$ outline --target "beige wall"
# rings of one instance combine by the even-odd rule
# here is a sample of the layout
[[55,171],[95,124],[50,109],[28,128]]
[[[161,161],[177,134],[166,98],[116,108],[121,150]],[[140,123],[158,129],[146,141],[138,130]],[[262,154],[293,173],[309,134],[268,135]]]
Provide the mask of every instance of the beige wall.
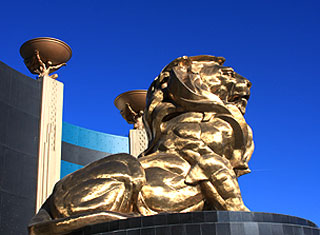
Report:
[[137,157],[146,149],[148,145],[148,141],[147,136],[145,130],[131,129],[129,133],[130,150],[130,154],[136,157]]
[[42,97],[41,112],[40,129],[39,142],[38,165],[37,190],[36,203],[36,213],[44,202],[51,193],[55,184],[60,178],[61,154],[62,119],[63,97],[63,83],[60,82],[49,77],[44,77],[42,85]]

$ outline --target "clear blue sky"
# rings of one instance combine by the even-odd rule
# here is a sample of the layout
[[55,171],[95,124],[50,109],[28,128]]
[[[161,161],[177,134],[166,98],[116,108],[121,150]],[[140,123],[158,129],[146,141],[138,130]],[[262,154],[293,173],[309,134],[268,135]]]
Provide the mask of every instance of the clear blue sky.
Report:
[[252,173],[239,178],[240,185],[245,202],[252,211],[258,211],[288,214],[310,219],[320,225],[319,140],[320,127],[319,123],[320,47],[320,1],[294,1],[156,1],[40,1],[2,1],[0,11],[0,60],[22,73],[33,77],[25,67],[18,51],[24,41],[37,37],[46,36],[55,37],[67,42],[73,48],[73,56],[68,65],[59,71],[59,80],[65,84],[64,97],[64,121],[90,129],[118,135],[127,135],[130,125],[126,124],[113,104],[114,98],[120,93],[135,89],[146,89],[165,65],[175,58],[185,55],[209,54],[226,57],[226,65],[230,65],[240,74],[253,81],[252,95],[247,108],[246,119],[253,129],[256,148],[251,162]]

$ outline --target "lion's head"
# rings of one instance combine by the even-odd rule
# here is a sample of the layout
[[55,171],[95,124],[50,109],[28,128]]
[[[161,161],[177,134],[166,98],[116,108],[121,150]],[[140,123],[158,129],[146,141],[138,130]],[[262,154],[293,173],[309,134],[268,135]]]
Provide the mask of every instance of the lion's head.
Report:
[[169,72],[170,76],[168,78],[168,88],[172,98],[179,103],[180,96],[182,95],[189,100],[201,100],[205,102],[212,101],[217,101],[218,103],[221,101],[225,104],[232,104],[238,107],[244,115],[247,102],[250,95],[250,91],[251,83],[246,79],[238,74],[230,67],[222,66],[225,60],[223,57],[205,56],[196,56],[192,57],[182,57],[177,59],[168,65],[162,72],[163,73]]
[[178,58],[167,65],[161,72],[151,85],[147,94],[147,103],[144,116],[144,122],[149,140],[149,146],[144,155],[155,151],[155,146],[161,135],[160,129],[162,124],[167,121],[184,113],[193,112],[219,115],[233,126],[236,140],[234,148],[242,152],[241,156],[238,162],[243,162],[247,166],[246,162],[250,159],[253,149],[249,153],[245,154],[248,141],[252,142],[252,134],[243,117],[250,94],[251,83],[245,78],[236,73],[231,67],[223,66],[225,59],[221,57],[203,55],[199,56],[187,57],[186,56]]
[[250,81],[238,74],[230,67],[223,66],[225,58],[205,55],[200,56],[186,57],[186,56],[178,58],[173,61],[164,68],[160,74],[151,85],[148,91],[147,98],[147,104],[145,112],[145,120],[147,128],[155,125],[151,122],[155,118],[153,114],[159,104],[167,103],[170,110],[175,107],[177,112],[193,111],[230,113],[226,105],[231,105],[237,107],[243,115],[245,113],[247,102],[250,96],[250,89],[251,85]]

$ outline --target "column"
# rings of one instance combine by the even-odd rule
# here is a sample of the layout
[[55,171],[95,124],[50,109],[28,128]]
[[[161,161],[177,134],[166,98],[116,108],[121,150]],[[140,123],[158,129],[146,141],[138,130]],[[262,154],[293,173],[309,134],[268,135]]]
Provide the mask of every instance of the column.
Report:
[[41,111],[40,128],[39,141],[38,164],[37,189],[36,204],[36,213],[47,198],[52,192],[54,185],[60,178],[61,154],[62,121],[63,95],[63,83],[46,76],[42,78],[42,98]]

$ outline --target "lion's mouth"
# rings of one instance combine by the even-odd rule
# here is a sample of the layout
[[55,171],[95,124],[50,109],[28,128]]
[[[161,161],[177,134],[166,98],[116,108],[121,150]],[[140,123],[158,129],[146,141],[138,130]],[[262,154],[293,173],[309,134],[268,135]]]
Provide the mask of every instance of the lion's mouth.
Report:
[[233,96],[229,97],[228,101],[229,103],[233,103],[238,108],[242,114],[245,114],[247,104],[249,97],[249,95],[234,94]]
[[228,102],[237,102],[242,100],[243,99],[247,100],[248,102],[249,96],[249,95],[234,94],[233,96],[229,97]]

